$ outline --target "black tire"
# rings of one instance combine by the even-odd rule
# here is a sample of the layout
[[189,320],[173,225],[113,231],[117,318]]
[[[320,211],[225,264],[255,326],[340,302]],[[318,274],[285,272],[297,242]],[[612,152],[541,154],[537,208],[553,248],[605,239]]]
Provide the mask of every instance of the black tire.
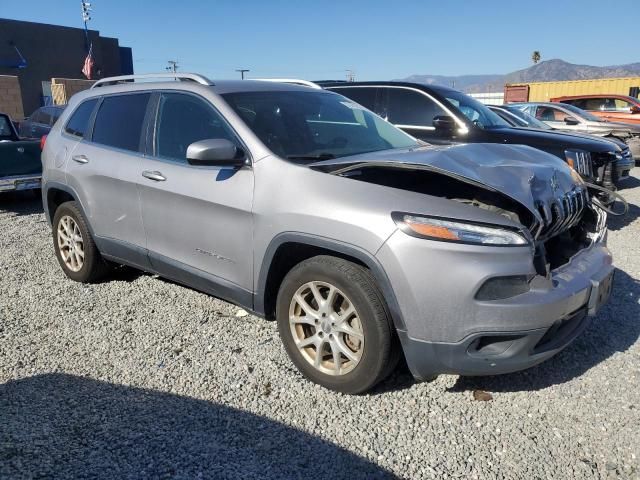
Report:
[[[334,391],[351,394],[362,393],[370,389],[391,373],[397,364],[399,357],[398,343],[389,313],[381,293],[371,272],[364,267],[343,259],[329,256],[316,256],[302,262],[293,268],[285,277],[279,289],[276,308],[276,316],[280,335],[286,351],[292,361],[303,375],[312,381]],[[360,360],[347,374],[331,375],[315,368],[303,355],[297,345],[290,327],[289,316],[290,305],[297,291],[309,282],[323,282],[334,286],[346,295],[357,312],[364,339]]]
[[[74,200],[60,205],[55,212],[52,224],[52,228],[54,248],[58,261],[66,276],[75,281],[83,283],[93,283],[102,279],[109,270],[108,264],[102,257],[95,244],[83,215]],[[81,268],[77,271],[72,270],[64,261],[58,239],[58,230],[61,220],[67,217],[71,217],[79,229],[82,240],[84,255],[84,259]]]

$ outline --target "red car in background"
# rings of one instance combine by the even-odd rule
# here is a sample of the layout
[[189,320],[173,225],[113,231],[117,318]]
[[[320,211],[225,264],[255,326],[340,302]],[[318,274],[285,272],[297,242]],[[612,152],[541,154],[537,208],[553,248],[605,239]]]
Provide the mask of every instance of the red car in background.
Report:
[[611,121],[627,123],[640,124],[640,99],[633,97],[624,95],[612,94],[596,94],[592,95],[585,95],[567,96],[552,98],[550,102],[563,103],[568,104],[589,112],[604,119]]

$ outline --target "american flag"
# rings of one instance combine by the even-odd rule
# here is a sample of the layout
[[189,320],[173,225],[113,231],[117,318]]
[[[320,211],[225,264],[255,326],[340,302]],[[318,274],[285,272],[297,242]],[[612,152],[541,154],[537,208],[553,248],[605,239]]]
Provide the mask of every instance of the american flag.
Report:
[[89,51],[85,59],[83,69],[82,67],[82,72],[87,79],[91,80],[92,78],[92,73],[94,65],[94,62],[92,54],[92,45],[91,43],[89,50]]

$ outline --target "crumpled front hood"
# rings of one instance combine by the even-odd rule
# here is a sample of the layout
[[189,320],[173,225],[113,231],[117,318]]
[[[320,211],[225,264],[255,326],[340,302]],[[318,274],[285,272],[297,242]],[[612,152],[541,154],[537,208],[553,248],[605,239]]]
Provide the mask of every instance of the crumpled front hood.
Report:
[[518,145],[482,144],[467,144],[444,147],[423,147],[411,149],[386,150],[319,162],[309,165],[310,167],[336,174],[366,168],[404,168],[437,172],[472,184],[503,193],[527,208],[537,220],[544,223],[539,207],[541,205],[552,205],[567,194],[585,189],[578,175],[573,175],[571,169],[560,159],[552,155],[530,147]]

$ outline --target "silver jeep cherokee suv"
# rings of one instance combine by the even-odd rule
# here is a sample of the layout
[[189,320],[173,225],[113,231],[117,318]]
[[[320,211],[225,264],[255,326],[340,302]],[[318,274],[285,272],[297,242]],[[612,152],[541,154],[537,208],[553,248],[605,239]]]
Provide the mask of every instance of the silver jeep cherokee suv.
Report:
[[340,94],[296,85],[259,81],[211,81],[197,74],[156,75],[158,81],[134,82],[142,76],[101,79],[89,90],[75,95],[47,138],[43,156],[43,200],[52,227],[55,252],[65,274],[74,281],[91,282],[103,276],[113,264],[124,264],[152,272],[232,302],[266,318],[275,318],[287,353],[304,376],[328,388],[349,393],[365,392],[391,372],[402,354],[415,378],[425,380],[441,373],[469,375],[497,374],[524,369],[547,359],[571,343],[610,295],[613,273],[612,258],[606,247],[605,214],[589,202],[589,194],[578,175],[556,157],[528,147],[485,144],[437,147],[426,146]]

